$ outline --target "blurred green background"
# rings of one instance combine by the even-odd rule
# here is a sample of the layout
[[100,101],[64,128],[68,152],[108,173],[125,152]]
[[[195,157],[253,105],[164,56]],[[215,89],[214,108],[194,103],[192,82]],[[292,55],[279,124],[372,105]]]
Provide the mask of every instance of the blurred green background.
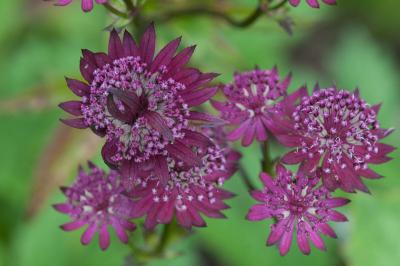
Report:
[[[64,115],[56,106],[60,102],[73,97],[66,87],[63,76],[79,78],[79,60],[81,47],[103,52],[106,48],[107,33],[103,29],[113,21],[101,6],[96,6],[93,12],[85,14],[80,10],[78,1],[63,9],[39,0],[2,0],[0,4],[0,196],[0,266],[61,266],[78,265],[86,266],[121,265],[130,249],[114,239],[108,252],[102,252],[94,241],[88,248],[79,244],[80,232],[64,233],[57,227],[69,219],[55,212],[49,205],[64,200],[56,187],[72,182],[78,164],[90,159],[100,163],[99,152],[101,141],[88,132],[70,129],[61,125],[57,120]],[[284,75],[292,70],[294,77],[291,91],[306,82],[310,87],[318,80],[323,87],[335,83],[340,87],[351,89],[359,86],[363,97],[371,103],[384,102],[380,115],[381,126],[400,128],[400,37],[399,0],[338,0],[338,7],[323,6],[319,11],[308,8],[304,2],[300,8],[290,8],[289,14],[296,23],[293,37],[286,34],[273,19],[264,17],[248,29],[233,28],[223,22],[205,18],[185,17],[157,26],[158,47],[177,36],[182,35],[184,45],[199,44],[192,63],[204,70],[222,73],[218,81],[229,81],[234,70],[248,70],[256,64],[267,69],[276,64]],[[342,209],[351,221],[334,225],[339,237],[338,241],[327,240],[328,252],[314,250],[310,256],[303,256],[294,244],[288,256],[282,258],[275,247],[265,247],[270,221],[251,223],[243,219],[252,201],[237,174],[225,185],[239,196],[230,201],[232,208],[226,212],[228,220],[208,220],[208,227],[196,230],[194,234],[175,247],[183,255],[173,260],[156,260],[150,265],[199,266],[203,265],[216,266],[288,265],[383,266],[400,265],[400,198],[399,151],[395,151],[391,162],[374,168],[386,178],[367,182],[373,195],[358,193],[350,196],[353,203]],[[256,184],[260,185],[258,179],[260,151],[256,144],[245,150],[243,164]],[[257,4],[256,0],[218,1],[213,4],[226,6],[239,18],[245,16]],[[172,6],[197,2],[188,0],[158,0]],[[397,130],[385,141],[397,147],[400,137]],[[159,7],[156,0],[149,0],[148,13]],[[278,155],[285,151],[277,145],[273,145],[273,153]]]

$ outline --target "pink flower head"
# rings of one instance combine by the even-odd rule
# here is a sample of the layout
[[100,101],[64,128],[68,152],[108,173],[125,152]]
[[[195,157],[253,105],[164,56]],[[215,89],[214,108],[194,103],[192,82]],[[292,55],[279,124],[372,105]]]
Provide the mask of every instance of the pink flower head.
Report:
[[170,223],[174,216],[179,224],[183,227],[189,229],[193,226],[202,227],[206,226],[206,222],[203,219],[200,213],[213,218],[225,218],[221,211],[230,207],[224,203],[225,199],[231,198],[233,194],[220,188],[227,177],[228,171],[226,167],[226,159],[222,150],[216,145],[208,145],[201,147],[191,147],[201,156],[202,160],[200,165],[191,167],[187,167],[180,162],[172,158],[168,157],[168,165],[169,179],[167,183],[163,183],[152,175],[148,175],[135,180],[135,187],[129,192],[137,201],[133,209],[134,215],[138,217],[146,215],[145,226],[148,229],[152,229],[158,224],[163,224]]
[[286,91],[292,75],[288,75],[283,81],[281,81],[276,68],[269,70],[264,70],[256,69],[252,71],[239,73],[235,73],[233,83],[225,85],[222,90],[228,101],[223,102],[212,101],[213,106],[221,113],[221,117],[238,127],[227,135],[228,140],[234,141],[242,137],[242,146],[248,146],[253,142],[255,138],[259,141],[265,141],[268,137],[267,133],[268,131],[269,110],[273,107],[276,100],[286,95]]
[[110,225],[115,231],[119,239],[124,243],[128,243],[128,236],[126,231],[132,231],[136,228],[135,224],[129,221],[132,207],[132,201],[127,197],[122,195],[123,189],[118,174],[113,170],[107,175],[99,168],[89,162],[90,171],[87,173],[80,169],[76,180],[71,187],[63,187],[62,190],[67,198],[67,202],[53,205],[55,209],[60,212],[69,215],[72,221],[61,226],[62,230],[69,231],[75,230],[87,225],[87,227],[81,238],[81,242],[84,246],[90,243],[95,233],[99,232],[99,243],[102,250],[107,249],[110,243],[110,236],[107,227]]
[[100,136],[106,136],[106,143],[103,147],[102,154],[105,161],[110,167],[123,167],[122,173],[129,173],[129,177],[134,177],[141,168],[157,167],[160,174],[165,173],[166,163],[165,159],[167,155],[180,160],[189,165],[193,165],[201,161],[185,144],[191,136],[196,142],[206,138],[200,134],[191,134],[189,127],[189,120],[209,120],[211,116],[190,110],[191,107],[199,105],[206,101],[216,93],[216,88],[200,88],[216,76],[213,72],[205,74],[194,68],[185,67],[196,47],[188,47],[175,54],[182,38],[177,38],[166,45],[158,54],[154,56],[156,39],[154,25],[150,24],[138,45],[127,31],[125,33],[122,42],[115,30],[111,32],[108,54],[102,53],[94,53],[84,49],[81,61],[81,72],[87,83],[67,78],[68,87],[82,100],[62,103],[60,107],[71,114],[80,117],[75,119],[61,120],[66,124],[78,128],[85,128],[89,127]]
[[310,179],[301,174],[293,176],[292,172],[286,170],[283,166],[278,164],[276,169],[277,177],[274,181],[267,173],[261,173],[260,177],[265,187],[260,191],[253,191],[251,196],[261,203],[252,206],[246,218],[251,221],[258,221],[266,219],[274,219],[277,221],[271,226],[271,230],[266,244],[270,246],[275,244],[279,247],[279,251],[282,256],[286,255],[290,249],[292,241],[293,233],[295,230],[298,245],[302,253],[309,254],[310,250],[309,240],[321,251],[326,249],[324,242],[320,235],[321,234],[335,238],[337,237],[335,233],[328,223],[329,221],[342,222],[347,221],[347,217],[333,209],[350,203],[349,199],[341,198],[332,198],[329,191],[324,186],[317,186],[320,178],[314,175]]
[[[280,105],[283,108],[274,115],[274,121],[270,126],[279,141],[286,146],[296,148],[282,158],[282,163],[293,164],[301,163],[301,169],[307,173],[315,171],[319,166],[322,170],[322,178],[325,186],[332,191],[339,187],[348,193],[357,190],[368,192],[368,188],[362,182],[360,176],[374,179],[382,177],[369,168],[369,164],[378,164],[386,162],[391,159],[386,155],[395,149],[392,146],[378,142],[393,131],[381,129],[377,117],[380,105],[370,106],[364,100],[360,98],[358,90],[351,92],[334,88],[322,89],[316,88],[312,95],[303,97],[297,107]],[[287,112],[284,108],[288,108],[293,112]]]
[[[307,4],[312,7],[314,8],[318,8],[320,7],[319,2],[318,0],[306,0]],[[291,5],[296,7],[297,6],[300,4],[301,0],[289,0],[289,2]],[[332,5],[336,5],[337,1],[335,0],[322,0],[325,4]]]
[[[81,0],[81,5],[82,9],[84,12],[88,12],[92,10],[93,8],[93,2],[94,0]],[[68,5],[73,1],[71,0],[55,0],[57,1],[55,5],[60,6],[64,6]],[[109,0],[95,0],[98,5],[99,4],[104,4]]]

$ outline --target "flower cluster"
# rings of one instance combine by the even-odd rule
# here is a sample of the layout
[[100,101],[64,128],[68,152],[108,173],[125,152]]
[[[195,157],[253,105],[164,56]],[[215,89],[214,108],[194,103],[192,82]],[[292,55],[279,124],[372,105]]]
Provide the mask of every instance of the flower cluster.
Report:
[[[326,249],[319,233],[333,237],[337,236],[326,222],[331,221],[347,221],[344,216],[332,209],[346,204],[350,201],[343,198],[333,199],[330,193],[339,188],[346,192],[364,191],[370,192],[360,178],[376,179],[382,177],[370,168],[370,164],[380,164],[391,160],[388,155],[395,148],[380,141],[391,133],[392,129],[382,129],[376,117],[381,105],[370,106],[361,98],[358,90],[352,92],[335,88],[320,88],[317,84],[311,96],[307,92],[307,88],[303,87],[288,95],[286,91],[290,81],[290,75],[281,81],[276,69],[268,70],[255,70],[250,72],[236,73],[232,83],[220,87],[227,100],[226,102],[212,102],[214,107],[220,112],[220,117],[228,121],[230,126],[237,127],[227,136],[227,140],[238,140],[243,134],[242,145],[249,146],[255,137],[258,141],[267,141],[267,130],[282,144],[293,149],[282,157],[277,167],[277,176],[276,180],[262,172],[261,178],[265,186],[265,190],[252,192],[253,197],[262,203],[252,207],[247,217],[251,221],[273,218],[277,221],[273,226],[267,244],[269,245],[278,244],[281,255],[285,255],[289,251],[293,233],[296,229],[299,247],[304,254],[310,253],[309,239],[320,250]],[[299,164],[299,170],[295,176],[284,168],[281,164]]]
[[155,32],[154,25],[150,25],[138,45],[127,31],[121,41],[116,31],[111,32],[108,54],[83,50],[80,67],[85,82],[67,78],[67,86],[81,99],[61,103],[59,107],[75,117],[61,120],[65,124],[79,129],[89,128],[97,135],[106,139],[101,153],[104,161],[112,170],[107,178],[102,178],[105,174],[96,167],[91,165],[92,173],[86,174],[81,171],[73,187],[63,190],[69,199],[68,203],[54,206],[57,210],[69,214],[74,220],[71,225],[61,226],[67,230],[77,229],[85,224],[89,225],[82,237],[82,244],[89,243],[94,233],[100,231],[100,247],[105,250],[109,244],[109,236],[106,228],[108,224],[113,226],[122,242],[127,242],[128,236],[123,229],[135,229],[128,220],[145,216],[145,227],[149,230],[160,224],[170,223],[174,217],[182,227],[189,229],[193,226],[201,227],[207,225],[200,213],[213,218],[221,218],[225,217],[221,211],[229,207],[224,201],[232,197],[232,193],[221,188],[225,181],[235,173],[240,154],[232,149],[225,139],[225,132],[222,125],[225,121],[208,114],[190,109],[210,99],[216,93],[217,87],[203,87],[217,75],[213,73],[202,73],[198,69],[186,67],[195,47],[188,47],[175,54],[181,40],[179,37],[169,43],[155,56]]
[[252,206],[247,216],[247,220],[256,221],[272,218],[276,219],[276,223],[272,225],[270,234],[267,241],[267,245],[271,245],[278,244],[280,255],[285,255],[289,251],[292,242],[293,232],[296,231],[296,238],[300,249],[302,253],[307,254],[311,252],[309,240],[320,250],[325,250],[324,242],[320,236],[320,233],[334,238],[338,237],[328,223],[329,221],[342,222],[347,221],[347,217],[333,209],[348,204],[349,200],[342,198],[333,198],[328,190],[323,186],[318,186],[319,178],[316,172],[310,179],[301,173],[294,174],[278,164],[276,168],[277,175],[275,180],[266,173],[261,173],[260,178],[264,185],[264,190],[252,191],[252,197],[261,203],[253,206]]

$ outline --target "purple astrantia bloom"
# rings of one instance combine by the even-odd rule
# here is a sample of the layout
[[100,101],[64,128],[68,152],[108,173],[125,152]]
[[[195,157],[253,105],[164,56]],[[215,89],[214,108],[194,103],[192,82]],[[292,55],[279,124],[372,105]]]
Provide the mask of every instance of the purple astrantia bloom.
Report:
[[[88,12],[92,10],[93,8],[93,2],[94,0],[81,0],[81,5],[82,9],[84,12]],[[73,1],[71,0],[55,0],[57,1],[55,5],[60,6],[64,6],[68,5]],[[104,4],[109,0],[95,0],[97,4]]]
[[315,171],[319,166],[322,170],[322,178],[325,186],[332,191],[339,187],[347,192],[354,192],[358,189],[368,193],[368,189],[362,182],[360,176],[372,179],[380,178],[381,176],[369,168],[368,164],[378,164],[386,162],[391,159],[386,155],[395,149],[392,146],[378,142],[393,131],[381,129],[377,120],[380,105],[370,106],[360,97],[358,90],[354,92],[339,90],[335,88],[321,89],[317,86],[311,96],[305,96],[296,107],[289,105],[281,105],[282,109],[273,116],[273,123],[269,126],[279,141],[286,146],[296,148],[282,158],[282,163],[293,164],[301,163],[300,168],[307,173]]
[[[319,2],[318,0],[307,0],[305,1],[309,4],[308,5],[314,8],[318,8],[320,7]],[[322,0],[323,3],[330,5],[334,5],[338,2],[335,0]],[[300,4],[301,0],[289,0],[289,3],[293,6],[298,6]]]
[[203,113],[189,110],[192,107],[202,104],[216,93],[216,88],[201,88],[215,77],[214,73],[201,73],[198,69],[185,67],[194,52],[195,46],[186,48],[175,54],[182,38],[177,38],[169,43],[154,57],[156,36],[153,24],[148,27],[139,44],[135,42],[129,33],[125,32],[122,42],[115,30],[111,32],[108,53],[94,53],[84,49],[81,61],[81,72],[88,84],[77,80],[67,79],[68,86],[77,95],[81,97],[81,101],[73,101],[62,103],[60,107],[71,114],[80,117],[61,121],[75,128],[90,128],[97,134],[106,137],[106,143],[103,147],[102,154],[105,161],[110,167],[120,167],[123,174],[127,173],[130,178],[135,177],[140,169],[155,167],[159,176],[164,179],[168,178],[166,155],[178,159],[191,166],[201,162],[186,144],[189,140],[200,141],[205,138],[200,134],[191,134],[189,127],[189,120],[212,121],[212,116]]
[[220,188],[228,177],[226,176],[230,170],[226,167],[226,159],[223,151],[216,145],[202,145],[198,147],[192,146],[193,150],[202,158],[201,164],[197,166],[188,167],[175,159],[168,157],[168,165],[169,181],[165,184],[151,174],[135,180],[135,187],[129,192],[136,200],[133,210],[134,215],[138,217],[146,215],[145,226],[148,229],[152,229],[158,224],[165,224],[170,223],[174,216],[179,224],[183,227],[189,229],[193,226],[202,227],[207,226],[200,213],[213,218],[225,218],[221,211],[230,207],[224,203],[225,199],[231,198],[234,194]]
[[223,102],[212,101],[213,106],[221,113],[221,117],[237,127],[227,135],[228,140],[234,141],[242,137],[242,146],[249,146],[255,138],[259,141],[263,141],[267,140],[269,113],[270,109],[274,106],[276,100],[286,95],[286,91],[291,79],[291,74],[282,81],[279,76],[276,68],[269,70],[264,70],[256,69],[252,71],[239,73],[235,73],[233,83],[223,86],[222,90],[228,101]]
[[90,171],[87,173],[80,169],[76,180],[71,187],[63,187],[62,190],[67,198],[67,202],[53,205],[55,209],[60,212],[69,215],[72,221],[61,226],[63,230],[68,231],[75,230],[87,225],[87,227],[81,238],[81,243],[85,245],[90,243],[95,233],[99,232],[99,243],[102,250],[107,249],[110,243],[110,237],[107,227],[112,226],[120,240],[124,243],[128,243],[128,236],[126,231],[132,231],[136,228],[135,224],[129,221],[132,207],[132,200],[121,194],[124,190],[118,174],[114,171],[110,171],[108,175],[91,163],[89,163]]
[[347,217],[333,209],[347,204],[350,200],[343,198],[332,198],[329,191],[324,186],[317,186],[320,178],[314,175],[310,178],[300,174],[293,176],[292,172],[285,169],[282,165],[278,164],[276,168],[277,176],[275,180],[265,173],[261,173],[260,178],[264,185],[264,189],[259,191],[253,191],[252,196],[261,203],[252,206],[246,218],[252,221],[258,221],[266,219],[276,219],[276,223],[271,226],[271,230],[267,242],[268,247],[275,244],[279,247],[279,251],[282,256],[287,254],[291,246],[294,231],[296,231],[296,236],[298,245],[302,253],[309,254],[311,250],[309,243],[310,240],[318,249],[322,250],[326,249],[324,242],[319,233],[335,238],[337,237],[335,233],[328,223],[329,221],[342,222],[347,221]]

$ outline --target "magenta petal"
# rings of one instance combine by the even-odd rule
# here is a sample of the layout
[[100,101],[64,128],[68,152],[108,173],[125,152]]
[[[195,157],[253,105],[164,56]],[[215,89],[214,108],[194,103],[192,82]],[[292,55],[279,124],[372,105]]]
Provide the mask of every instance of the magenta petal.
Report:
[[187,84],[187,89],[192,90],[193,90],[206,84],[212,80],[216,77],[220,75],[216,73],[203,73],[205,74],[200,74],[200,75],[197,80],[189,84]]
[[171,69],[176,73],[175,71],[177,71],[181,68],[185,66],[188,61],[189,61],[191,57],[194,52],[196,46],[192,46],[186,48],[181,51],[172,59],[168,65],[168,69]]
[[334,208],[343,206],[349,203],[350,201],[349,199],[343,198],[332,198],[325,200],[325,204],[330,208]]
[[280,240],[282,236],[285,231],[287,222],[288,222],[288,219],[284,219],[280,221],[277,224],[273,225],[271,231],[267,240],[267,245],[270,246],[274,244]]
[[124,57],[124,51],[121,40],[116,30],[114,29],[113,29],[110,34],[109,42],[108,47],[108,54],[113,60],[118,59]]
[[304,232],[297,231],[297,242],[301,252],[306,255],[308,255],[312,252],[311,251],[307,236]]
[[71,213],[73,210],[73,206],[71,204],[67,203],[61,203],[59,204],[55,204],[54,203],[53,208],[59,212],[67,214]]
[[153,128],[159,132],[160,132],[164,139],[171,141],[174,139],[173,134],[169,127],[168,127],[167,123],[163,117],[159,114],[157,112],[151,111],[147,111],[144,115],[144,116],[147,120],[148,124]]
[[337,238],[337,236],[333,229],[328,225],[330,224],[324,223],[319,223],[317,226],[320,232],[324,234],[325,235],[329,236],[333,238]]
[[181,40],[181,37],[180,37],[176,39],[167,44],[158,54],[155,58],[151,66],[150,71],[151,72],[157,72],[160,68],[162,66],[167,66],[170,62],[177,49],[180,44]]
[[250,125],[251,124],[251,120],[247,120],[244,122],[237,128],[228,134],[227,139],[227,140],[234,141],[239,139],[244,133]]
[[100,229],[99,234],[99,243],[100,247],[102,250],[106,250],[109,247],[110,243],[110,236],[107,227],[107,225],[103,224]]
[[192,220],[190,214],[189,215],[188,211],[176,211],[176,217],[179,224],[183,227],[187,229],[190,229],[192,226]]
[[82,112],[81,107],[82,103],[79,101],[67,101],[69,102],[64,102],[60,104],[59,105],[60,108],[69,113],[73,115],[78,116],[82,115]]
[[81,5],[82,9],[84,12],[88,12],[92,10],[93,8],[93,0],[82,0]]
[[88,226],[88,227],[82,235],[81,238],[81,243],[84,245],[88,245],[91,241],[94,235],[97,230],[97,226],[94,224],[92,224]]
[[154,25],[155,24],[151,23],[143,35],[140,44],[140,50],[141,56],[144,62],[148,64],[149,67],[154,57],[155,47],[156,35]]
[[329,216],[328,216],[331,221],[339,222],[343,222],[348,221],[347,217],[341,213],[337,211],[333,210],[329,210]]
[[125,56],[131,56],[135,57],[139,55],[139,49],[136,43],[131,35],[128,31],[125,31],[124,34],[123,40],[123,44]]
[[121,225],[116,219],[114,222],[113,220],[112,226],[114,229],[118,237],[122,243],[128,243],[129,239],[129,238],[123,227]]
[[267,134],[266,128],[264,128],[263,123],[259,120],[257,119],[255,122],[255,128],[257,140],[261,142],[267,140],[268,137]]
[[91,83],[93,79],[93,73],[96,69],[96,65],[95,67],[93,64],[82,58],[81,57],[80,64],[80,71],[82,75],[87,82]]
[[319,4],[317,0],[306,0],[309,5],[314,8],[319,8]]
[[67,85],[71,90],[74,94],[81,97],[86,96],[90,93],[90,89],[89,85],[80,81],[68,78],[66,78]]
[[279,251],[281,256],[284,256],[289,252],[291,245],[293,237],[294,221],[294,217],[292,217],[290,221],[289,221],[287,226],[289,227],[284,232],[281,239],[279,247]]
[[167,145],[166,149],[172,156],[181,161],[184,162],[189,165],[196,165],[200,164],[200,160],[194,152],[182,142],[177,140],[172,144]]
[[156,156],[154,160],[154,171],[156,175],[157,176],[159,177],[162,184],[165,185],[166,185],[169,179],[169,170],[166,158],[162,156]]
[[68,223],[61,225],[60,228],[65,231],[72,231],[78,229],[82,227],[86,224],[86,222],[79,220],[75,221],[72,221]]
[[185,102],[189,107],[196,106],[200,105],[207,101],[215,95],[217,91],[217,88],[205,88],[207,89],[202,89],[191,92],[187,94],[182,95],[183,98]]
[[158,222],[165,224],[171,222],[171,220],[172,220],[175,208],[175,204],[174,202],[170,200],[161,207],[159,212],[158,213],[157,218]]
[[286,164],[297,164],[303,161],[304,160],[306,155],[305,155],[302,153],[295,150],[292,151],[286,154],[282,157],[281,161]]
[[254,122],[250,122],[250,125],[249,125],[244,133],[241,144],[245,147],[249,146],[254,140],[255,133],[256,129],[254,124],[252,123]]
[[199,70],[195,68],[187,68],[179,71],[174,75],[172,77],[175,81],[179,82],[185,85],[190,84],[197,80],[200,76],[200,74],[201,74]]
[[76,118],[74,119],[60,119],[61,122],[71,127],[79,129],[84,129],[88,127],[85,122],[83,118]]
[[251,207],[246,217],[246,219],[253,221],[258,221],[273,217],[271,212],[265,204],[258,204]]

